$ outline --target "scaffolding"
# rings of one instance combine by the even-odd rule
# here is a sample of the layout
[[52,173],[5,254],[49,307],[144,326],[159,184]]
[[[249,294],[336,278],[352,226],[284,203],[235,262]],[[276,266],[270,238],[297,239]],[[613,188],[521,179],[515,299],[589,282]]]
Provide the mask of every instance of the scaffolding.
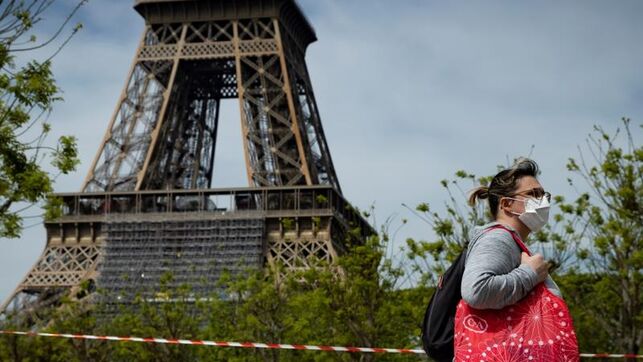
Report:
[[219,291],[216,284],[225,271],[236,277],[241,273],[251,270],[257,270],[263,266],[263,220],[259,218],[243,219],[193,220],[168,220],[155,222],[141,221],[109,222],[105,224],[106,238],[103,258],[98,269],[97,288],[111,298],[115,297],[122,302],[131,300],[137,295],[147,298],[156,298],[161,291],[161,280],[165,274],[172,277],[162,286],[168,290],[175,290],[186,285],[195,298],[206,297]]
[[[59,194],[63,207],[61,218],[47,222],[47,247],[34,268],[27,275],[13,296],[2,307],[2,311],[24,309],[26,305],[35,305],[39,295],[47,295],[52,288],[77,288],[86,280],[90,292],[98,288],[107,304],[129,303],[137,294],[146,299],[162,301],[165,297],[161,288],[172,293],[186,285],[195,299],[224,294],[218,282],[225,271],[233,277],[268,266],[284,273],[308,268],[318,262],[334,263],[343,252],[347,230],[361,229],[361,240],[375,232],[356,210],[332,186],[313,186],[116,192]],[[166,274],[170,277],[162,287],[161,279]]]

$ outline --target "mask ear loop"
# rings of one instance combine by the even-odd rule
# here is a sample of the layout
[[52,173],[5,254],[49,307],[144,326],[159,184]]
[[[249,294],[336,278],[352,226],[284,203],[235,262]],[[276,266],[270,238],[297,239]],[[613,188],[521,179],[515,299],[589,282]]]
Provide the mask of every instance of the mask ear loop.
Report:
[[[508,199],[513,201],[526,202],[526,199],[519,199],[508,196],[505,196],[489,193],[498,197],[499,197],[498,204],[498,206],[501,211],[505,211],[503,208],[502,205],[502,200],[504,199]],[[521,214],[508,210],[510,211],[506,211],[507,212],[513,215],[519,216]]]
[[[521,202],[526,203],[527,199],[519,199],[507,196],[501,196],[499,202],[499,206],[502,210],[502,200],[505,199],[509,199],[509,200]],[[520,216],[522,214],[509,210],[505,212],[507,212],[511,214],[516,216]]]

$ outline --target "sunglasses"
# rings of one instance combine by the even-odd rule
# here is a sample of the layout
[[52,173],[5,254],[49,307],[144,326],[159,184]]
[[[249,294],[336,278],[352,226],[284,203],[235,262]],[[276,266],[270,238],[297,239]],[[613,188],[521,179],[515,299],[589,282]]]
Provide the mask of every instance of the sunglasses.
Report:
[[515,196],[521,195],[519,196],[525,196],[532,197],[538,199],[542,198],[544,196],[547,200],[549,203],[551,200],[551,194],[548,192],[541,188],[535,188],[533,189],[517,192],[506,196],[510,197]]

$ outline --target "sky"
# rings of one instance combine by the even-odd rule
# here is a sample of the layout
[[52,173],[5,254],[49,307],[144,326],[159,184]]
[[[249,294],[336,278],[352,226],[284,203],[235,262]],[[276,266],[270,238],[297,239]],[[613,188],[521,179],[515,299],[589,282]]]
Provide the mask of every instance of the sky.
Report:
[[[622,116],[632,118],[635,141],[641,142],[643,117],[643,21],[643,1],[551,1],[529,2],[507,1],[361,0],[299,0],[301,6],[320,39],[309,47],[306,58],[325,133],[345,198],[362,209],[374,205],[378,223],[391,216],[395,226],[404,218],[410,220],[395,237],[395,246],[402,245],[406,237],[431,240],[430,228],[401,206],[427,202],[439,210],[447,197],[439,182],[461,169],[479,175],[494,175],[497,166],[519,156],[531,156],[542,168],[541,182],[551,193],[574,197],[577,192],[567,185],[566,159],[577,156],[594,124],[614,132]],[[129,0],[90,0],[71,22],[82,22],[83,28],[54,60],[53,71],[65,99],[56,105],[49,119],[54,129],[51,141],[64,134],[76,135],[82,162],[75,173],[57,178],[55,187],[58,192],[79,191],[116,105],[144,25]],[[0,299],[6,299],[39,257],[46,243],[43,224],[31,220],[20,239],[0,239]],[[223,104],[217,147],[213,188],[247,186],[236,99]],[[62,22],[76,1],[58,0],[37,30],[42,36]],[[55,50],[55,45],[34,55],[43,56]]]

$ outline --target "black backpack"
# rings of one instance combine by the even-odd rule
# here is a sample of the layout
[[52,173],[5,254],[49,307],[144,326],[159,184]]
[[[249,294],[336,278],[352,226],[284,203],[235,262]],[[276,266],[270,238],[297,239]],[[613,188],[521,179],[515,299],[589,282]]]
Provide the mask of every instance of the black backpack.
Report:
[[[453,361],[454,355],[454,325],[456,310],[458,304],[462,298],[461,293],[461,284],[464,271],[468,242],[464,249],[452,264],[439,279],[438,284],[425,312],[422,328],[422,339],[423,347],[428,356],[439,362],[449,362]],[[499,225],[495,225],[486,229],[480,236],[490,230],[500,228],[507,230],[504,226]]]
[[422,341],[424,349],[428,356],[439,362],[451,362],[454,357],[454,323],[457,305],[461,299],[461,283],[465,266],[466,254],[466,248],[439,279],[438,284],[425,312],[422,328]]

